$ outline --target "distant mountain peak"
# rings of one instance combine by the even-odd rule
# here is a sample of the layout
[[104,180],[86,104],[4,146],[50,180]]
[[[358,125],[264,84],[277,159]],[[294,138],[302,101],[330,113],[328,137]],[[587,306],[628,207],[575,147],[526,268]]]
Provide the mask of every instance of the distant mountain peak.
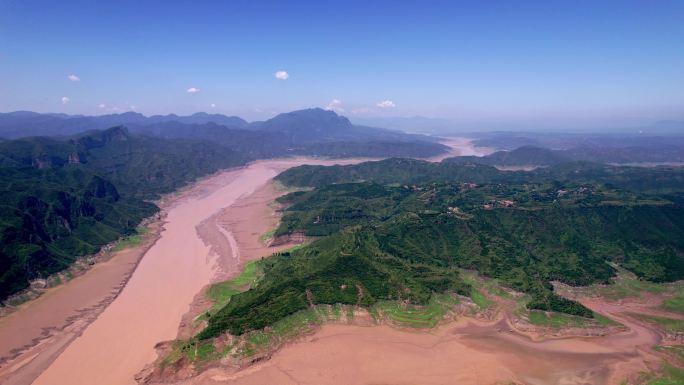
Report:
[[102,147],[110,143],[126,141],[130,139],[130,134],[127,128],[123,126],[116,126],[103,130],[89,131],[71,140],[71,142],[80,150],[89,150],[95,148]]
[[129,139],[130,134],[127,128],[123,126],[116,126],[105,130],[102,133],[102,137],[104,142],[125,141]]
[[[137,112],[131,111],[130,111],[122,113],[101,115],[96,118],[100,118],[121,119],[121,121],[143,120],[148,119],[142,114]],[[74,115],[72,118],[75,117]]]
[[258,128],[267,131],[286,131],[303,130],[326,131],[337,131],[346,129],[350,129],[353,125],[346,117],[339,115],[333,111],[316,108],[312,108],[282,113],[260,124]]

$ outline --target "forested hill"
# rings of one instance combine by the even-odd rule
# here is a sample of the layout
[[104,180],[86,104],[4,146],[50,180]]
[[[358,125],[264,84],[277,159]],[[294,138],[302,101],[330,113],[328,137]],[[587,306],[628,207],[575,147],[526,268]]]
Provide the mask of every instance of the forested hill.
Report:
[[484,165],[436,164],[411,160],[392,159],[349,166],[321,167],[303,166],[283,172],[277,179],[291,186],[310,186],[316,189],[291,193],[281,199],[287,208],[276,237],[298,232],[324,238],[293,252],[264,260],[264,276],[256,287],[232,298],[228,305],[210,318],[208,328],[199,336],[210,337],[227,330],[233,333],[264,327],[286,315],[307,307],[311,302],[326,304],[342,303],[368,305],[383,299],[396,299],[425,304],[433,293],[447,291],[467,293],[468,289],[459,276],[457,268],[474,269],[484,275],[497,278],[505,285],[530,295],[529,308],[557,311],[591,317],[591,311],[554,293],[550,282],[554,280],[576,285],[610,281],[615,272],[611,264],[621,265],[646,280],[670,281],[684,278],[684,243],[683,170],[674,168],[645,169],[578,163],[571,163],[535,172],[504,172]]
[[95,252],[103,245],[132,232],[142,219],[156,212],[157,207],[145,201],[171,191],[199,177],[221,169],[243,164],[247,157],[218,145],[194,141],[167,140],[130,135],[125,128],[116,127],[105,131],[97,131],[62,140],[47,138],[31,138],[0,142],[0,299],[27,287],[29,280],[47,275],[65,268],[78,256]]
[[543,180],[552,181],[597,182],[610,184],[614,187],[646,192],[651,191],[684,191],[684,167],[664,166],[650,168],[617,166],[586,162],[568,162],[545,168],[541,168],[530,171],[502,171],[492,166],[474,163],[455,161],[460,158],[449,158],[439,163],[435,163],[413,159],[394,158],[373,162],[366,162],[355,165],[323,167],[306,165],[287,170],[275,178],[286,185],[316,187],[337,183],[371,181],[383,184],[399,183],[404,184],[417,184],[437,182],[506,183],[519,183]]

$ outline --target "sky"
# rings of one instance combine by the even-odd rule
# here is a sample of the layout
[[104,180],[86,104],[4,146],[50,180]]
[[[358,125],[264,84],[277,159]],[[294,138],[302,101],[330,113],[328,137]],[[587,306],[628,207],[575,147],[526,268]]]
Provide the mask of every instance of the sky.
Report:
[[668,119],[684,119],[684,0],[616,1],[608,0],[538,1],[201,1],[64,1],[0,0],[0,111],[27,110],[76,114],[101,114],[134,110],[147,115],[207,111],[260,120],[281,112],[310,107],[329,108],[350,117],[423,116],[463,121],[522,121],[587,125],[631,124]]

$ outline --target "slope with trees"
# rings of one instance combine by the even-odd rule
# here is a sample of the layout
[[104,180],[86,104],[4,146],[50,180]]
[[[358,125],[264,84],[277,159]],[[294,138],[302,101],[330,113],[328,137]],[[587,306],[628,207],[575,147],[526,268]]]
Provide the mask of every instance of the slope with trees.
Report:
[[684,210],[681,199],[684,188],[684,170],[674,168],[650,169],[571,163],[533,172],[502,172],[489,166],[448,162],[437,164],[413,160],[391,159],[348,166],[303,166],[283,172],[276,179],[290,186],[315,187],[309,191],[292,192],[279,200],[288,208],[275,236],[282,236],[298,232],[321,238],[308,246],[264,260],[264,276],[254,288],[237,296],[209,319],[209,327],[199,335],[203,338],[215,336],[226,330],[237,334],[267,326],[279,319],[311,305],[341,303],[368,306],[380,300],[391,299],[426,305],[432,294],[447,291],[467,294],[469,287],[458,275],[458,268],[473,269],[486,276],[498,278],[505,286],[530,294],[529,308],[592,317],[592,312],[581,305],[556,295],[550,282],[559,281],[573,286],[609,282],[616,272],[611,264],[619,264],[646,280],[661,282],[684,278]]

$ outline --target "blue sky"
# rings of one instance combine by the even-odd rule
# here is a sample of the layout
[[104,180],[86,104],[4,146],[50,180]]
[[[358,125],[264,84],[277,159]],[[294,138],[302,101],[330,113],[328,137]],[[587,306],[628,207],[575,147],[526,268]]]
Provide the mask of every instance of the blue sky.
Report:
[[[0,0],[0,111],[23,110],[94,114],[134,109],[145,114],[211,112],[241,115],[249,119],[266,118],[278,112],[313,106],[331,107],[351,117],[423,115],[465,121],[570,121],[579,124],[621,124],[684,117],[684,1],[444,1],[181,1],[60,1]],[[287,71],[287,80],[274,77],[276,71]]]

